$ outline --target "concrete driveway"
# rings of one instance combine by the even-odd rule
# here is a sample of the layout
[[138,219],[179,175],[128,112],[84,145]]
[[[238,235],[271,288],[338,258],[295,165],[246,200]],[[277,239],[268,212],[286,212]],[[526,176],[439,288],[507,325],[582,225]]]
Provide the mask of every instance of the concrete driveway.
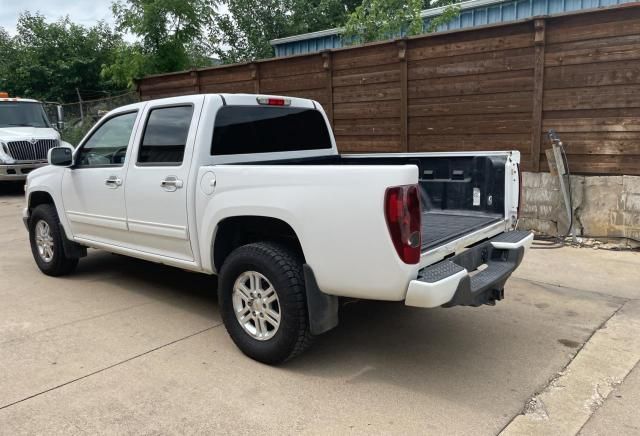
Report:
[[141,433],[307,433],[498,434],[525,411],[533,395],[544,390],[584,345],[623,305],[640,297],[638,282],[640,254],[568,248],[531,250],[517,274],[507,284],[506,299],[494,307],[420,310],[393,303],[358,302],[344,306],[339,327],[320,337],[306,354],[280,367],[268,367],[244,357],[234,346],[221,323],[215,295],[216,279],[93,250],[80,264],[76,274],[61,279],[42,276],[33,262],[20,216],[23,201],[21,188],[2,187],[0,199],[0,434]]

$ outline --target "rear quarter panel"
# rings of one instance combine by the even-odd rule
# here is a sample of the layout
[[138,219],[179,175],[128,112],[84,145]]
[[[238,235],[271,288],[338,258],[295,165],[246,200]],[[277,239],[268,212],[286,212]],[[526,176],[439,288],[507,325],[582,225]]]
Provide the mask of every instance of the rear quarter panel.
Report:
[[[212,248],[218,224],[226,218],[237,216],[261,216],[277,218],[289,224],[295,231],[300,241],[306,261],[314,271],[320,289],[328,294],[358,298],[386,300],[403,300],[409,281],[417,275],[418,265],[405,265],[396,253],[389,235],[383,210],[386,187],[417,183],[417,167],[411,165],[393,166],[281,166],[219,165],[199,168],[196,201],[196,215],[201,259],[205,270],[215,272],[212,262]],[[214,194],[207,195],[200,183],[207,173],[214,173],[216,181]]]

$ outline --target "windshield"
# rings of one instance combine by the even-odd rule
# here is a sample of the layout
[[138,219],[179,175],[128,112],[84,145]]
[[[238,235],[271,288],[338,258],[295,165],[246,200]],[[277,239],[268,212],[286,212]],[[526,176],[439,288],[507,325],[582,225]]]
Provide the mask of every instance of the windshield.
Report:
[[41,104],[36,102],[0,102],[0,128],[5,127],[51,127],[43,109]]

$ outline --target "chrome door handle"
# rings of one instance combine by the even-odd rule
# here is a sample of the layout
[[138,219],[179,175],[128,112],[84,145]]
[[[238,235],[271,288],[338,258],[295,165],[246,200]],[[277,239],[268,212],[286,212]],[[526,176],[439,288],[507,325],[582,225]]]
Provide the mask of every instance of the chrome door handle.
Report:
[[168,176],[162,181],[161,181],[160,185],[164,190],[169,192],[173,192],[183,187],[183,181],[179,179],[175,176]]
[[119,177],[115,176],[111,176],[105,180],[105,184],[108,188],[112,189],[116,189],[118,187],[122,185],[122,181]]

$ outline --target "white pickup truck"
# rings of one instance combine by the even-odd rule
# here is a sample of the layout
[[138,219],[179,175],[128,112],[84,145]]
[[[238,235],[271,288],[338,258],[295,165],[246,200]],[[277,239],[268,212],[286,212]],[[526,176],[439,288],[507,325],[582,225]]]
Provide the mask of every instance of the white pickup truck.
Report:
[[338,325],[338,297],[395,301],[422,308],[492,305],[503,297],[504,283],[519,264],[534,235],[516,229],[519,200],[518,152],[502,152],[339,155],[324,109],[315,101],[297,98],[238,94],[212,94],[170,98],[134,104],[112,111],[96,124],[75,150],[60,146],[49,151],[50,165],[28,174],[24,220],[28,229],[34,260],[43,273],[54,276],[70,273],[90,247],[212,275],[219,275],[218,300],[224,323],[233,341],[245,354],[263,363],[278,364],[302,352],[316,336]]

